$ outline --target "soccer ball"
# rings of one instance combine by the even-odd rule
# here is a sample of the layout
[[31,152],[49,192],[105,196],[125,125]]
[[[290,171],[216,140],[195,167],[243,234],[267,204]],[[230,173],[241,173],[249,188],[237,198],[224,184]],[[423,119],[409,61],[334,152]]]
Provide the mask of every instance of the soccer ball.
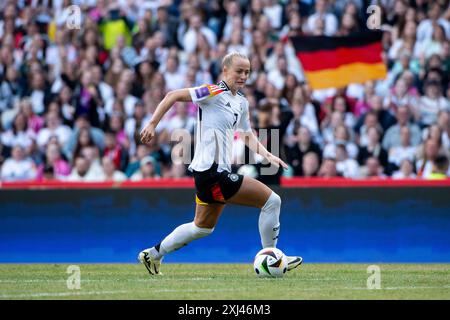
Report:
[[254,260],[254,269],[258,277],[282,277],[286,272],[288,263],[286,255],[280,250],[276,248],[264,248],[257,253]]

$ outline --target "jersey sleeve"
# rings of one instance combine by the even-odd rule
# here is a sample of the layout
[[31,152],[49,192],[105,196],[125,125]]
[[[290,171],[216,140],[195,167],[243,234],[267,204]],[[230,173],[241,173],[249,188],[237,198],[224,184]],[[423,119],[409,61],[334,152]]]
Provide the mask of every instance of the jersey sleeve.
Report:
[[222,92],[223,92],[223,89],[216,85],[202,85],[202,86],[190,88],[188,89],[192,100],[195,103],[200,103],[204,102]]
[[239,130],[245,132],[250,132],[252,131],[249,113],[249,106],[247,101],[243,109],[243,112],[241,116],[241,118],[237,127],[238,129]]

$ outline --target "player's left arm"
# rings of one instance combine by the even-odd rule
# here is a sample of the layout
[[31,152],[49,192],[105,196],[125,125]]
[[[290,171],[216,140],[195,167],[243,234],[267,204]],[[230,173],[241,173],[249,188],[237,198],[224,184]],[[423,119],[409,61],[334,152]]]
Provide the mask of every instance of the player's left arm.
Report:
[[282,160],[278,157],[269,152],[261,143],[258,139],[253,132],[251,128],[249,114],[248,109],[248,105],[247,105],[242,115],[241,120],[239,126],[239,136],[244,142],[250,150],[254,152],[259,154],[265,158],[272,164],[278,167],[281,165],[283,168],[288,169],[288,165]]
[[244,143],[246,144],[248,148],[254,152],[259,154],[265,158],[272,164],[278,167],[281,166],[285,169],[288,169],[288,165],[282,160],[278,157],[269,152],[261,143],[252,131],[249,132],[239,132],[239,135],[241,139],[243,139]]

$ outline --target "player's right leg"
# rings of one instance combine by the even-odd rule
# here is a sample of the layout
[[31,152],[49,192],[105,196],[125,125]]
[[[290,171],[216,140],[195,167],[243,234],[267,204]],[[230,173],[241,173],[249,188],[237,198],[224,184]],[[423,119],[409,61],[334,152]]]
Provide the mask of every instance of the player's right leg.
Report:
[[195,216],[194,221],[181,225],[175,229],[158,244],[151,248],[146,249],[140,252],[138,257],[139,261],[144,264],[151,275],[160,274],[160,267],[163,256],[184,246],[194,240],[202,238],[212,233],[225,205],[218,203],[207,204],[197,200]]
[[279,220],[281,204],[281,198],[267,186],[261,182],[251,177],[245,176],[243,180],[240,188],[234,196],[227,200],[227,203],[256,207],[262,210],[261,211],[258,224],[261,238],[261,243],[263,248],[270,247],[276,247],[280,225]]

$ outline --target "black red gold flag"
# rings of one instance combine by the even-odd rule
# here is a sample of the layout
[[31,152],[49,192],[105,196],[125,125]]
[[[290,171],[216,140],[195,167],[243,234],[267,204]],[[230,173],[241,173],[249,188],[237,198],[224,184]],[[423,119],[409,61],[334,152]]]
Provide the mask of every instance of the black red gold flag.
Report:
[[292,37],[291,41],[296,51],[296,54],[302,65],[307,81],[313,89],[338,88],[346,86],[352,83],[362,83],[369,80],[382,79],[386,77],[387,73],[386,67],[382,60],[382,47],[381,40],[382,32],[370,31],[372,32],[362,32],[340,37],[316,36],[304,36]]

